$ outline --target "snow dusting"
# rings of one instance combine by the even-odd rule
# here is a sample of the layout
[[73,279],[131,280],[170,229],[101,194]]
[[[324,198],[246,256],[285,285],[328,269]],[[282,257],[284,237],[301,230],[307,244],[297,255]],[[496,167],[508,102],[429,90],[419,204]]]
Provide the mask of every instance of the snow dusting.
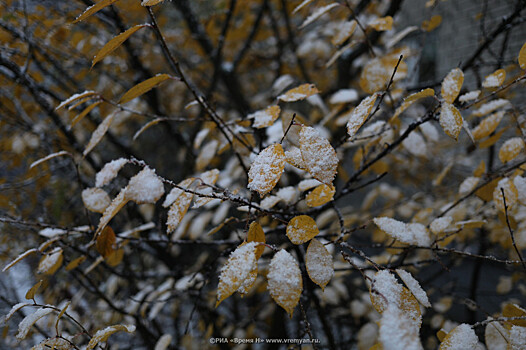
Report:
[[351,138],[355,135],[358,130],[364,123],[371,112],[377,97],[377,94],[372,94],[372,95],[362,100],[358,106],[352,110],[349,114],[349,119],[347,123],[347,133]]
[[318,284],[323,290],[334,275],[334,265],[332,257],[323,244],[319,241],[315,239],[312,239],[309,245],[305,256],[307,272],[311,280],[317,284]]
[[309,173],[318,180],[322,182],[330,185],[335,177],[339,160],[335,151],[327,139],[321,136],[318,131],[311,127],[303,126],[300,132],[300,148],[303,160]]

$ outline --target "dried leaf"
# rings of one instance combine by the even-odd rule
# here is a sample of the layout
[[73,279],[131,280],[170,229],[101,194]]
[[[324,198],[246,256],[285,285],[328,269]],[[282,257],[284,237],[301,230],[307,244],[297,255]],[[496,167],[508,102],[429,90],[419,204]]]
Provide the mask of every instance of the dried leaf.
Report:
[[72,23],[76,23],[85,19],[99,11],[104,8],[119,0],[102,0],[89,7],[79,16]]
[[[266,242],[265,235],[263,229],[259,223],[255,221],[250,224],[249,229],[247,236],[247,242],[259,242],[264,243]],[[264,245],[260,245],[256,247],[256,259],[260,258],[264,251]]]
[[329,202],[332,201],[335,193],[335,187],[331,185],[322,184],[318,186],[306,196],[306,200],[307,206],[311,207],[315,207],[320,206]]
[[301,272],[297,263],[290,253],[283,249],[274,255],[269,265],[269,271],[267,275],[268,281],[268,289],[271,296],[276,303],[283,308],[284,308],[291,318],[295,307],[299,301],[303,287],[302,281]]
[[262,128],[271,126],[279,116],[281,110],[277,104],[273,106],[268,106],[265,110],[261,110],[247,116],[247,118],[254,118],[253,127],[256,128]]
[[92,63],[92,67],[98,62],[100,61],[116,49],[133,34],[140,29],[149,25],[145,24],[141,24],[130,28],[129,29],[113,38],[101,48],[94,58]]
[[256,245],[259,243],[253,242],[243,244],[236,248],[230,255],[227,261],[221,270],[217,292],[217,296],[216,307],[224,300],[234,293],[239,288],[256,266]]
[[416,93],[414,93],[405,98],[401,106],[397,108],[392,118],[392,119],[396,118],[408,108],[417,101],[423,98],[428,97],[434,96],[434,90],[430,88],[426,88]]
[[307,272],[311,280],[322,288],[322,291],[334,275],[334,263],[331,255],[322,243],[315,239],[312,239],[307,249],[305,257],[305,261]]
[[115,116],[119,111],[115,111],[104,119],[99,125],[93,133],[88,144],[85,149],[82,156],[86,156],[101,140],[106,133],[110,126]]
[[300,244],[307,242],[316,236],[319,232],[318,228],[315,221],[309,216],[305,215],[301,215],[295,217],[289,221],[286,230],[286,234],[292,243],[299,245]]
[[159,74],[142,82],[134,86],[125,93],[121,98],[118,103],[123,104],[128,102],[144,94],[168,79],[174,79],[173,77],[167,74]]
[[262,197],[273,189],[279,180],[284,169],[285,163],[285,154],[281,145],[277,143],[269,146],[259,153],[250,167],[249,174],[248,188],[253,191],[257,191],[260,195]]
[[304,163],[309,173],[316,179],[328,185],[332,184],[337,171],[338,162],[339,162],[336,152],[327,139],[321,136],[313,127],[303,126],[300,132],[300,149]]
[[107,340],[109,336],[119,331],[125,331],[129,333],[133,333],[136,327],[133,325],[115,325],[106,328],[102,330],[98,330],[95,334],[90,340],[85,350],[90,350],[95,348],[98,344]]
[[105,259],[106,262],[109,266],[114,267],[120,264],[121,263],[124,256],[124,249],[120,248],[112,251]]
[[457,140],[463,125],[463,120],[459,110],[450,103],[444,102],[441,107],[441,111],[439,119],[440,124],[446,134],[452,138]]
[[86,256],[83,255],[73,260],[65,267],[66,271],[68,271],[72,270],[76,268],[83,262],[86,260]]
[[520,137],[513,137],[504,142],[499,151],[499,158],[501,162],[505,163],[510,161],[514,159],[519,155],[524,152],[524,146],[525,148],[524,140]]
[[96,240],[96,248],[99,253],[105,258],[106,258],[114,251],[113,247],[116,241],[116,237],[114,231],[110,226],[106,226],[99,235]]
[[442,83],[441,90],[441,94],[444,100],[450,104],[454,102],[458,95],[460,91],[463,84],[464,79],[464,75],[461,69],[456,68],[451,71],[448,74],[444,79]]
[[280,100],[284,102],[293,102],[302,100],[306,98],[315,94],[319,93],[318,89],[316,88],[314,84],[304,84],[289,90],[285,93],[277,97],[279,101]]
[[32,298],[33,300],[36,293],[41,286],[43,282],[43,280],[41,280],[38,282],[30,288],[27,292],[25,296],[25,299],[31,300]]
[[372,109],[377,98],[377,94],[372,94],[372,95],[362,100],[359,105],[350,112],[348,117],[347,128],[347,132],[350,138],[352,138],[367,119],[372,110]]
[[29,168],[30,169],[40,164],[56,157],[68,155],[70,156],[72,155],[68,152],[66,151],[58,151],[60,152],[53,153],[43,158],[39,159],[31,164]]

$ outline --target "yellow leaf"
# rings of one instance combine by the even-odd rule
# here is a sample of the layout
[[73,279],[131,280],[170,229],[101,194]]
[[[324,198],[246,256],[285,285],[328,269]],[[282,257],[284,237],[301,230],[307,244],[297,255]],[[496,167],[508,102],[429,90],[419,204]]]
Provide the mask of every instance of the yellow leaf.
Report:
[[57,317],[56,324],[56,328],[58,327],[58,323],[59,321],[65,313],[71,303],[71,301],[68,301],[61,310]]
[[105,118],[103,122],[102,121],[93,133],[83,153],[83,156],[85,156],[101,141],[103,137],[106,133],[110,126],[115,116],[118,112],[119,111],[116,111]]
[[333,37],[331,41],[334,46],[338,46],[344,43],[354,32],[358,23],[354,20],[350,20],[352,21],[346,21],[340,24],[336,30],[337,31]]
[[306,202],[309,207],[315,207],[320,206],[329,202],[332,200],[335,193],[335,187],[331,185],[322,184],[318,186],[306,196]]
[[484,118],[472,131],[473,136],[475,140],[479,140],[490,135],[496,129],[504,115],[504,111],[499,111]]
[[114,325],[98,331],[95,334],[90,340],[85,350],[90,350],[95,348],[99,343],[107,340],[109,336],[119,331],[125,331],[131,333],[135,331],[135,326],[131,325]]
[[80,265],[80,264],[86,260],[86,256],[83,255],[73,260],[65,267],[66,271],[69,271],[74,269]]
[[103,0],[96,3],[96,4],[89,7],[79,16],[72,23],[76,23],[85,19],[99,11],[104,8],[119,0]]
[[237,292],[241,294],[241,297],[245,296],[252,289],[255,284],[257,277],[258,271],[257,262],[256,265],[254,269],[250,272],[246,279],[245,279],[237,290]]
[[[261,226],[258,222],[255,221],[250,224],[249,229],[247,236],[247,242],[258,242],[265,243],[266,241],[264,232]],[[263,253],[265,248],[263,245],[259,245],[261,246],[256,247],[256,259],[259,259]]]
[[98,94],[94,91],[83,91],[85,92],[75,94],[71,96],[67,99],[61,102],[55,109],[56,110],[60,109],[61,108],[78,100],[84,100],[85,98],[93,96]]
[[82,112],[75,116],[71,123],[71,127],[73,127],[79,122],[89,113],[96,107],[103,102],[101,101],[97,101],[85,108]]
[[129,29],[113,38],[101,48],[94,58],[92,63],[92,67],[98,62],[100,61],[116,49],[133,34],[140,29],[149,25],[145,24],[141,24],[130,28]]
[[347,132],[350,138],[352,138],[364,123],[371,112],[377,97],[377,94],[372,94],[372,95],[362,100],[359,105],[350,112],[348,117],[347,128]]
[[216,307],[224,300],[234,293],[249,276],[256,266],[256,242],[248,242],[250,243],[243,244],[237,247],[230,255],[227,261],[221,270],[217,292]]
[[370,27],[375,29],[377,31],[384,31],[391,30],[392,28],[393,22],[393,18],[390,16],[385,16],[387,17],[377,18],[370,23],[369,24]]
[[320,135],[318,131],[311,127],[303,126],[300,132],[300,150],[305,165],[309,173],[316,179],[325,184],[332,184],[337,171],[338,162],[339,162],[336,152],[327,139]]
[[247,118],[254,118],[253,127],[256,128],[262,128],[267,127],[272,125],[279,116],[281,110],[277,104],[273,106],[268,106],[265,110],[261,110],[249,115]]
[[61,248],[57,248],[50,253],[46,255],[40,260],[37,272],[39,274],[53,275],[60,267],[62,265],[63,257]]
[[279,180],[284,169],[285,163],[285,154],[281,145],[277,143],[269,146],[259,153],[250,167],[249,174],[248,188],[253,191],[257,191],[260,195],[262,197],[273,189]]
[[322,243],[315,239],[312,239],[307,249],[305,257],[305,261],[307,272],[311,280],[322,288],[322,291],[334,275],[334,263],[331,255]]
[[6,272],[7,271],[13,266],[31,254],[37,252],[38,250],[34,248],[32,248],[19,255],[17,258],[7,265],[2,269],[2,272]]
[[99,234],[106,226],[111,220],[122,208],[128,201],[125,195],[127,188],[123,188],[106,209],[103,214],[99,222],[99,224],[94,236],[95,239]]
[[520,68],[525,69],[526,69],[526,43],[525,43],[520,50],[518,57],[518,61]]
[[444,100],[449,103],[452,104],[455,100],[460,92],[464,79],[464,75],[461,69],[456,68],[451,71],[448,74],[444,79],[441,86],[441,94]]
[[193,193],[183,192],[171,206],[168,212],[168,216],[166,224],[167,224],[167,234],[172,233],[178,226],[185,215],[189,208],[193,198]]
[[97,237],[96,242],[96,248],[99,253],[105,258],[109,256],[114,250],[113,245],[115,244],[116,238],[115,234],[113,230],[110,226],[106,226],[101,232],[99,236]]
[[506,77],[506,71],[503,69],[498,69],[493,73],[485,77],[485,79],[481,85],[485,88],[492,88],[501,86],[504,82]]
[[292,243],[299,245],[308,241],[315,237],[319,232],[318,228],[315,221],[309,216],[305,215],[301,215],[295,217],[289,221],[286,230],[286,234]]
[[114,250],[105,258],[106,262],[109,266],[114,267],[120,264],[122,261],[124,254],[124,249],[120,248],[115,250]]
[[43,280],[41,280],[38,282],[30,288],[27,292],[25,296],[25,298],[29,300],[34,299],[34,297],[36,293],[42,284],[43,282]]
[[447,334],[443,329],[440,329],[436,334],[436,335],[440,342],[443,342],[444,338],[448,335]]
[[434,90],[430,88],[425,88],[427,89],[422,90],[419,92],[412,94],[405,98],[401,106],[397,108],[392,118],[392,119],[396,118],[414,103],[418,100],[423,98],[428,97],[434,96]]
[[504,193],[506,204],[508,210],[517,202],[518,198],[518,192],[516,187],[513,182],[508,178],[502,178],[497,184],[493,192],[493,198],[496,208],[502,212],[505,212],[503,192],[504,189]]
[[457,140],[463,124],[463,120],[461,115],[457,108],[451,104],[443,101],[439,120],[440,124],[446,134],[452,138]]
[[318,89],[316,88],[314,84],[304,84],[289,90],[285,93],[279,96],[278,95],[278,100],[285,102],[293,102],[301,100],[313,95],[319,93]]
[[121,98],[118,103],[123,104],[128,102],[144,94],[163,82],[169,79],[174,79],[173,77],[167,74],[159,74],[142,82],[134,86],[125,93]]
[[139,129],[134,135],[132,139],[134,141],[145,131],[151,127],[163,121],[164,121],[168,120],[164,117],[160,117],[152,120],[148,122]]
[[506,127],[501,130],[495,133],[495,134],[488,138],[478,144],[478,147],[481,149],[487,148],[497,143],[500,139],[503,134],[508,128],[509,127]]
[[269,270],[267,275],[268,281],[268,289],[271,296],[276,303],[280,306],[292,317],[295,306],[298,304],[301,294],[303,288],[301,272],[297,263],[290,253],[283,249],[274,255],[269,265]]
[[[526,316],[526,310],[522,308],[518,305],[512,303],[508,303],[504,305],[502,312],[503,317],[521,317],[525,318]],[[519,319],[515,320],[506,321],[514,325],[522,327],[526,327],[526,319]]]
[[445,337],[443,341],[440,345],[439,350],[454,350],[459,349],[458,345],[462,344],[464,350],[476,350],[478,342],[478,338],[476,334],[470,325],[463,323],[456,327],[448,333]]
[[514,137],[507,140],[501,147],[499,151],[499,159],[504,163],[511,161],[524,151],[524,140],[520,137]]
[[442,17],[439,15],[434,15],[436,16],[432,16],[430,20],[424,20],[422,23],[422,29],[427,32],[429,32],[431,31],[440,25],[442,21]]

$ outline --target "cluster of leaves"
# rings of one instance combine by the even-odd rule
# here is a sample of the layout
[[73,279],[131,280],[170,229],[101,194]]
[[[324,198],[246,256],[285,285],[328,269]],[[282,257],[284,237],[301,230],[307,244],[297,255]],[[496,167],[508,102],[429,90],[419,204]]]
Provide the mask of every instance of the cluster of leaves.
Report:
[[[482,55],[496,39],[521,23],[526,4],[519,0],[510,16],[484,39],[467,63],[438,80],[413,88],[410,61],[422,52],[405,44],[411,36],[424,39],[440,26],[442,18],[432,12],[441,3],[428,1],[430,17],[418,26],[397,29],[395,16],[403,1],[217,1],[203,2],[148,0],[84,0],[61,6],[35,5],[25,1],[2,1],[0,58],[0,116],[2,155],[0,210],[3,271],[8,274],[24,263],[32,268],[36,282],[27,292],[23,303],[16,291],[1,298],[11,309],[5,317],[5,342],[37,342],[33,349],[92,349],[120,341],[118,332],[136,333],[133,348],[203,347],[208,338],[319,338],[321,348],[396,349],[518,349],[526,347],[526,311],[512,295],[524,296],[526,264],[521,253],[526,249],[526,167],[523,106],[512,99],[526,79],[526,43],[511,64],[504,65],[505,42],[498,62],[478,84],[464,82],[464,73],[485,63]],[[499,270],[496,308],[479,296],[483,264]],[[463,266],[472,266],[470,293],[462,292]],[[8,327],[18,316],[18,331],[14,338]],[[468,315],[463,317],[453,306],[463,305]]]

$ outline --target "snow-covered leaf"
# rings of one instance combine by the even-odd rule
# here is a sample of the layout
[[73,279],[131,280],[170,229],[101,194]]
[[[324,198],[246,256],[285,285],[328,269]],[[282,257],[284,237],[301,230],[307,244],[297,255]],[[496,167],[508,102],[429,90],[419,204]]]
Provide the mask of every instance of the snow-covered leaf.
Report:
[[315,221],[309,216],[305,215],[301,215],[295,217],[289,221],[286,230],[286,234],[292,243],[299,245],[300,244],[307,242],[316,236],[319,232],[318,228]]
[[444,79],[442,83],[441,89],[441,93],[442,97],[447,103],[452,104],[458,96],[464,81],[464,75],[461,69],[456,68],[451,71],[448,74]]
[[25,296],[25,299],[29,300],[34,299],[34,297],[36,293],[42,284],[44,280],[40,280],[40,281],[33,285],[27,292]]
[[144,7],[153,6],[160,3],[164,1],[165,0],[142,0],[141,2],[141,6],[146,6]]
[[8,271],[11,267],[15,265],[22,260],[31,254],[36,252],[39,251],[35,248],[33,248],[26,251],[21,254],[11,262],[2,269],[2,272],[4,272]]
[[501,162],[505,163],[510,161],[514,159],[519,155],[524,152],[525,145],[524,140],[520,137],[513,137],[504,142],[499,151],[499,158]]
[[230,255],[227,261],[220,272],[219,283],[217,290],[217,296],[216,307],[224,300],[234,293],[239,288],[256,266],[256,248],[257,242],[248,242],[250,243],[243,244],[236,248]]
[[249,171],[249,181],[247,186],[250,190],[257,191],[262,196],[263,196],[272,190],[279,180],[284,169],[285,163],[285,154],[281,145],[277,143],[269,146],[259,153],[252,164]]
[[446,134],[452,138],[457,140],[463,125],[463,120],[461,115],[457,108],[449,103],[446,102],[442,103],[440,115],[439,120],[441,126]]
[[127,188],[125,186],[119,193],[112,201],[110,205],[106,209],[103,214],[99,222],[96,233],[95,234],[95,238],[102,231],[111,220],[129,200],[125,196]]
[[508,107],[510,106],[510,102],[506,99],[499,98],[486,103],[482,105],[478,108],[472,111],[472,116],[480,117],[488,114],[496,110],[504,107]]
[[15,337],[19,340],[25,339],[31,328],[38,320],[47,315],[53,312],[53,309],[45,307],[47,308],[39,308],[34,312],[28,315],[19,323],[18,328],[18,332]]
[[[266,241],[264,232],[262,226],[257,222],[255,221],[250,224],[249,229],[247,236],[247,242],[254,242],[265,243]],[[264,245],[259,245],[261,246],[256,247],[256,259],[260,258],[264,251]]]
[[87,188],[83,190],[81,195],[84,205],[88,210],[99,213],[104,213],[105,209],[111,204],[111,200],[107,192],[102,189],[97,187]]
[[472,130],[472,134],[475,140],[479,140],[488,136],[495,131],[504,115],[504,111],[500,111],[490,115],[486,117]]
[[254,118],[253,127],[258,128],[262,128],[267,127],[272,125],[279,116],[281,110],[278,105],[274,105],[268,107],[264,110],[257,111],[254,113],[247,116],[247,118]]
[[104,8],[119,0],[102,0],[89,7],[79,16],[72,23],[76,23],[85,19],[99,11]]
[[133,333],[136,327],[133,325],[113,325],[101,330],[98,330],[95,334],[90,340],[85,350],[90,350],[95,348],[98,344],[107,340],[109,336],[119,331],[124,331],[128,333]]
[[292,318],[293,310],[299,301],[303,287],[301,272],[297,263],[290,253],[283,249],[274,255],[269,265],[269,271],[267,275],[268,281],[268,289],[271,296],[276,303],[283,308]]
[[[196,160],[196,171],[201,171],[207,167],[216,154],[217,148],[218,150],[219,142],[216,140],[211,140],[202,147],[198,156]],[[233,139],[236,140],[238,139]]]
[[44,340],[38,344],[32,347],[31,350],[69,350],[74,349],[73,344],[65,339],[61,338],[49,338]]
[[504,82],[506,77],[506,71],[503,69],[499,69],[487,76],[486,76],[482,84],[483,88],[493,88],[501,86]]
[[180,194],[170,207],[166,224],[167,224],[167,234],[172,233],[178,227],[189,208],[192,201],[194,195],[192,193],[184,192]]
[[313,13],[305,20],[299,28],[301,29],[312,23],[324,14],[331,10],[333,8],[339,6],[339,4],[335,2],[328,5],[315,9]]
[[368,26],[376,30],[377,31],[384,31],[391,30],[393,25],[393,19],[390,15],[385,17],[377,18],[368,24]]
[[118,112],[117,110],[106,117],[99,125],[93,133],[83,153],[83,156],[85,156],[95,148],[95,147],[102,139],[108,130],[115,116]]
[[459,349],[466,350],[477,350],[478,338],[475,332],[470,325],[463,323],[456,327],[448,333],[440,345],[439,350],[455,350]]
[[130,179],[125,194],[125,198],[139,204],[154,203],[161,198],[164,193],[164,185],[161,178],[155,174],[155,170],[148,167],[146,167]]
[[[370,59],[364,67],[361,74],[359,82],[360,87],[367,93],[371,94],[380,90],[385,89],[394,71],[399,59],[399,55],[388,55],[384,57]],[[406,76],[408,71],[407,64],[402,60],[399,65],[393,80],[394,82],[398,81]]]
[[350,112],[348,116],[347,128],[347,132],[350,138],[352,138],[367,119],[372,110],[378,94],[372,94],[372,95],[362,100],[359,105]]
[[504,178],[499,180],[497,185],[494,190],[493,194],[493,198],[496,208],[502,212],[505,212],[504,201],[502,190],[504,190],[504,194],[506,203],[508,209],[516,203],[518,199],[518,193],[517,189],[512,181],[508,178]]
[[50,253],[45,255],[40,261],[37,269],[37,273],[40,274],[52,275],[59,269],[62,264],[63,260],[62,249],[60,248],[56,248]]
[[397,108],[392,118],[396,118],[408,108],[417,101],[422,98],[434,96],[434,90],[430,88],[426,88],[416,93],[414,93],[405,98],[401,106]]
[[419,333],[419,324],[395,304],[389,304],[382,314],[379,324],[380,324],[379,333],[379,341],[383,345],[377,349],[402,350],[422,350],[424,349],[421,343]]
[[329,202],[332,200],[335,193],[335,187],[331,185],[321,184],[309,193],[307,194],[306,198],[306,202],[309,207],[315,207],[320,206]]
[[423,306],[427,307],[431,307],[429,300],[426,293],[422,288],[419,283],[410,273],[406,271],[401,269],[397,269],[396,271],[399,276],[412,294]]
[[336,175],[338,163],[338,158],[336,152],[327,139],[320,135],[318,131],[311,127],[307,126],[302,126],[300,133],[300,149],[304,163],[309,173],[316,179],[326,184],[330,185]]
[[358,23],[354,20],[349,20],[351,21],[345,21],[340,24],[336,29],[336,32],[331,41],[334,46],[338,46],[344,43],[354,32]]
[[32,163],[29,167],[29,169],[31,169],[36,166],[40,164],[56,157],[68,155],[72,155],[69,152],[65,151],[58,151],[60,152],[53,153]]
[[108,184],[110,182],[116,177],[118,173],[127,162],[128,164],[128,160],[124,158],[120,158],[111,161],[105,164],[103,168],[96,174],[96,178],[95,187],[101,187]]
[[301,100],[320,92],[317,89],[314,84],[304,84],[289,90],[285,93],[279,96],[278,95],[278,100],[285,102],[293,102]]
[[307,249],[305,256],[305,263],[308,275],[313,282],[320,286],[323,290],[334,275],[334,263],[331,255],[322,243],[315,239],[312,239]]

